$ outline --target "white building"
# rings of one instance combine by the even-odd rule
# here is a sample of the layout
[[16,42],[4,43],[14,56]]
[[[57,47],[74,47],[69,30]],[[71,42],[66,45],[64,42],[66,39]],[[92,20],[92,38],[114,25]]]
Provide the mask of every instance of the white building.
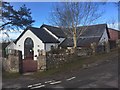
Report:
[[[50,26],[46,25],[44,25],[40,28],[38,28],[30,27],[23,31],[21,35],[19,36],[15,42],[11,42],[6,48],[9,51],[13,49],[22,51],[22,58],[25,59],[29,57],[30,59],[30,57],[34,59],[34,60],[38,60],[37,59],[39,52],[39,51],[43,50],[44,51],[50,51],[52,47],[55,48],[57,48],[60,42],[61,43],[63,39],[64,41],[64,36],[65,36],[63,32],[62,31],[62,30],[56,28],[58,27],[54,27],[54,31],[52,32],[51,33],[51,29]],[[63,35],[61,36],[58,35],[58,37],[56,34],[52,34],[55,32],[57,32],[57,31]]]

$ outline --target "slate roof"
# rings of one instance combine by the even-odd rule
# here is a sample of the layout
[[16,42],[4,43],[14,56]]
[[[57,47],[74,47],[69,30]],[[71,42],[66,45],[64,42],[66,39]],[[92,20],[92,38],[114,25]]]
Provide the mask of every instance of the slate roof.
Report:
[[[95,42],[98,43],[100,38],[98,37],[93,37],[89,38],[79,38],[77,41],[77,47],[89,47],[91,43]],[[73,45],[73,39],[71,38],[67,38],[58,46],[67,47],[73,47],[74,43]]]
[[[99,25],[95,25],[87,26],[77,27],[76,33],[77,31],[77,37],[81,31],[82,30],[84,30],[82,34],[80,36],[77,41],[77,46],[83,46],[81,47],[85,46],[89,46],[89,45],[94,42],[98,43],[105,30],[107,30],[108,37],[110,38],[108,31],[107,24],[97,24]],[[64,47],[68,46],[66,47],[72,47],[73,46],[73,42],[72,35],[69,34],[68,38],[65,39],[60,45],[60,46]]]
[[23,31],[23,33],[19,36],[15,42],[16,43],[22,36],[27,30],[29,30],[35,34],[40,40],[42,40],[43,43],[59,43],[59,41],[50,34],[48,32],[42,28],[28,27],[27,29]]
[[[107,29],[107,24],[97,24],[97,25],[83,26],[81,26],[77,27],[76,34],[77,32],[77,36],[79,36],[80,32],[83,31],[82,36],[81,34],[81,38],[83,36],[87,37],[85,36],[89,37],[90,36],[101,36],[105,29]],[[65,32],[67,33],[69,33],[68,35],[70,36],[68,37],[72,37],[72,35],[70,35],[70,32],[66,29]],[[107,31],[107,33],[108,33],[108,32]]]
[[39,28],[41,28],[45,27],[46,28],[54,34],[59,38],[65,38],[66,36],[62,29],[57,27],[52,26],[44,24]]
[[82,33],[81,37],[84,36],[88,36],[86,37],[91,36],[101,36],[105,30],[107,26],[105,25],[107,24],[100,24],[98,25],[93,25],[84,27],[80,27],[80,29],[83,28],[85,28],[85,32]]

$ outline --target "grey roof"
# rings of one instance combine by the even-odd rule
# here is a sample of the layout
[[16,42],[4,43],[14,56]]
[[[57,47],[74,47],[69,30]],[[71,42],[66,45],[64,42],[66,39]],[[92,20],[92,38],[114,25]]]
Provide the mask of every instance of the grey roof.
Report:
[[[76,32],[78,37],[82,30],[82,34],[79,36],[83,37],[84,35],[84,37],[95,36],[101,36],[103,33],[106,28],[107,30],[107,24],[97,24],[97,25],[83,26],[81,26],[77,27]],[[65,32],[70,34],[68,34],[70,38],[71,36],[72,38],[72,36],[68,30],[66,28]]]
[[[81,36],[101,36],[105,30],[106,28],[106,24],[99,24],[99,25],[85,26],[85,27],[81,27],[80,29],[83,29],[84,30],[85,29],[85,31],[83,31],[83,32]],[[83,29],[83,28],[85,28]]]
[[[77,27],[77,31],[76,29],[77,33],[77,36],[80,34],[81,30],[84,30],[82,34],[81,34],[79,38],[78,36],[77,42],[77,46],[90,46],[90,44],[94,42],[98,43],[105,30],[107,31],[108,36],[109,38],[108,27],[107,29],[107,24],[97,24],[99,25],[95,25],[87,26]],[[60,46],[65,47],[67,46],[72,47],[73,46],[73,42],[72,35],[69,34],[68,38],[65,39],[60,45]]]
[[19,36],[15,42],[17,42],[24,33],[28,30],[32,31],[40,40],[42,40],[43,43],[59,43],[59,41],[45,30],[41,28],[29,27],[27,29],[23,31],[23,33]]
[[66,37],[62,29],[61,28],[48,25],[43,24],[40,28],[46,27],[44,28],[46,28],[54,34],[59,38],[65,38]]
[[[89,38],[79,38],[77,41],[77,47],[89,47],[91,43],[95,42],[98,43],[100,38],[98,37],[93,37]],[[73,39],[71,38],[67,38],[58,46],[65,47],[73,47],[74,43],[73,45]]]

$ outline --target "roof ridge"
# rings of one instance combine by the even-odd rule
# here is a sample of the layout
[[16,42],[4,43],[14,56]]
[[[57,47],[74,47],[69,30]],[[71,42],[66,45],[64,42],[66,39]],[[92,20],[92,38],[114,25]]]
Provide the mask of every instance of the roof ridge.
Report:
[[47,26],[56,28],[61,29],[60,27],[50,25],[44,24],[41,26]]
[[32,29],[30,28],[39,29],[41,28],[33,27],[29,27],[26,29]]
[[45,30],[51,35],[58,40],[58,37],[45,27],[42,28]]
[[108,25],[106,24],[93,24],[95,25],[91,25],[79,26],[76,28],[84,27],[88,27],[97,26],[104,25]]

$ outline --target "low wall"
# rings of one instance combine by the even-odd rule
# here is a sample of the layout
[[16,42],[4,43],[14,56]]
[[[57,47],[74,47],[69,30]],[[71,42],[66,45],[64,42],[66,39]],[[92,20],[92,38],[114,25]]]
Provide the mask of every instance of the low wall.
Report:
[[74,56],[79,56],[77,57],[81,56],[79,57],[84,56],[86,56],[84,57],[91,55],[93,55],[95,52],[94,53],[92,48],[84,48],[82,49],[76,49],[74,52],[74,49],[54,49],[48,52],[42,51],[39,52],[38,61],[38,70],[41,71],[48,69],[61,67],[64,63],[68,63],[72,61],[74,60],[72,60]]
[[3,70],[9,72],[19,72],[19,64],[20,56],[19,51],[15,50],[10,51],[12,52],[6,57],[8,58],[4,58],[2,61]]
[[61,67],[64,63],[68,63],[73,61],[73,57],[78,56],[79,57],[80,56],[84,56],[91,55],[92,51],[88,50],[89,49],[75,50],[75,53],[74,50],[70,49],[72,50],[65,49],[61,50],[60,49],[52,52],[47,52],[46,55],[46,68],[48,69],[52,68],[56,68]]

